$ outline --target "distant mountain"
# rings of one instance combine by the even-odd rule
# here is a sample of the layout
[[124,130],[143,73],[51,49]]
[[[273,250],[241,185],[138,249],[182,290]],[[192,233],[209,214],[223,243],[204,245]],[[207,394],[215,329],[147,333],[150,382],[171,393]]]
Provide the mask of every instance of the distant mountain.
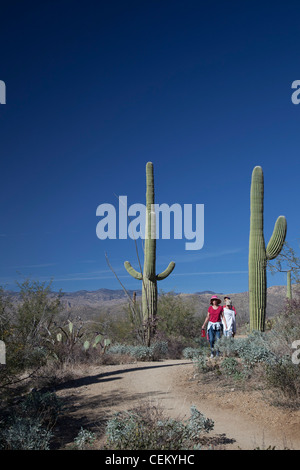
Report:
[[[124,312],[124,308],[128,305],[128,297],[122,289],[114,290],[106,289],[102,288],[95,291],[80,291],[63,294],[62,302],[66,310],[83,313],[88,317],[99,312],[104,311],[111,314],[117,315]],[[267,316],[271,317],[281,312],[284,308],[286,297],[286,286],[273,286],[268,288],[267,293]],[[218,293],[208,290],[191,294],[175,293],[184,300],[193,300],[196,310],[201,314],[206,313],[210,302],[211,295],[218,295],[223,303],[224,297],[224,293]],[[248,308],[249,296],[247,291],[242,293],[228,293],[232,300],[240,317],[245,319],[249,318],[249,306]],[[141,290],[129,290],[128,295],[132,298],[135,291],[138,301],[141,297]]]
[[[216,293],[216,292],[208,290],[205,291],[195,292],[195,295],[199,295],[208,294],[215,295]],[[219,295],[224,295],[221,293],[219,293]]]
[[[94,291],[81,290],[73,292],[64,293],[62,300],[63,310],[71,313],[80,315],[83,319],[90,319],[102,313],[118,316],[123,313],[128,304],[129,298],[133,298],[133,293],[136,292],[137,300],[141,299],[141,290],[129,290],[127,296],[123,289],[114,290],[102,288]],[[286,286],[273,286],[268,288],[267,303],[267,316],[271,317],[281,312],[284,308],[286,297]],[[208,290],[191,294],[175,293],[184,300],[193,300],[196,310],[200,314],[205,314],[210,303],[211,295],[218,295],[223,303],[224,294]],[[245,322],[249,318],[248,303],[249,299],[248,292],[236,293],[228,294],[231,298],[241,319],[244,318]],[[9,292],[16,302],[19,300],[19,294],[14,292]],[[57,293],[52,294],[57,296]]]
[[[95,291],[91,291],[83,290],[73,292],[65,293],[63,297],[64,299],[72,301],[74,298],[81,302],[85,301],[90,302],[106,301],[124,299],[128,297],[123,289],[114,290],[102,288]],[[128,290],[127,292],[130,297],[132,297],[135,291],[137,295],[141,295],[141,291]]]

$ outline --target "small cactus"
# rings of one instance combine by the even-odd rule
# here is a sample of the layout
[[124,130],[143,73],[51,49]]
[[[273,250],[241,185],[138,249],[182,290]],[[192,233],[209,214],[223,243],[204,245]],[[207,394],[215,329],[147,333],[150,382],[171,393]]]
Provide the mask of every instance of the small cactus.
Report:
[[96,336],[94,340],[93,347],[94,348],[98,345],[99,341],[100,343],[103,337],[100,333],[99,335]]

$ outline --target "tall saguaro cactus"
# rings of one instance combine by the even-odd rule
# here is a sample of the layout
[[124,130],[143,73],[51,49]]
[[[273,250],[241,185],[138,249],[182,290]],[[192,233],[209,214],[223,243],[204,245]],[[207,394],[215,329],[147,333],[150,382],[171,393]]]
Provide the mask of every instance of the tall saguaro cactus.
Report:
[[250,222],[249,253],[249,301],[250,327],[251,331],[254,330],[264,331],[265,321],[267,284],[266,279],[266,269],[267,261],[276,258],[282,249],[285,240],[287,228],[286,218],[283,216],[279,216],[275,224],[272,235],[266,249],[265,244],[263,228],[264,228],[264,180],[262,168],[257,166],[253,169],[252,176],[250,202],[250,211],[251,209]]
[[175,262],[170,262],[170,263],[166,270],[159,274],[156,274],[156,217],[154,209],[154,180],[153,163],[149,161],[146,166],[146,218],[143,273],[136,271],[127,260],[124,265],[129,274],[136,279],[142,280],[142,307],[143,321],[145,329],[145,336],[147,344],[150,345],[151,333],[152,329],[151,325],[155,319],[157,312],[157,282],[166,278],[173,270],[175,266]]

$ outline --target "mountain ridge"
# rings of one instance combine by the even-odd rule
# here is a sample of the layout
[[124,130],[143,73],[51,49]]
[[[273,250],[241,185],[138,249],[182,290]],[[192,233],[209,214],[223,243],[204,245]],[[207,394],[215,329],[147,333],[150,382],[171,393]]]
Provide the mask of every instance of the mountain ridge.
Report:
[[[138,302],[141,298],[142,290],[127,290],[126,292],[122,289],[114,289],[100,288],[94,291],[82,290],[62,293],[61,302],[63,310],[73,314],[77,314],[88,319],[97,316],[101,312],[106,314],[119,315],[123,313],[129,302],[129,298],[133,298],[134,291]],[[172,292],[172,294],[180,297],[185,301],[193,301],[196,311],[200,314],[206,313],[212,295],[218,295],[221,299],[223,304],[224,294],[208,290],[191,293],[176,293]],[[271,317],[283,311],[286,299],[286,286],[272,286],[267,289],[267,317]],[[228,293],[232,300],[240,317],[249,318],[249,296],[247,291],[239,293]],[[6,291],[11,294],[15,301],[19,301],[19,292]],[[51,295],[56,296],[58,292],[51,291]]]

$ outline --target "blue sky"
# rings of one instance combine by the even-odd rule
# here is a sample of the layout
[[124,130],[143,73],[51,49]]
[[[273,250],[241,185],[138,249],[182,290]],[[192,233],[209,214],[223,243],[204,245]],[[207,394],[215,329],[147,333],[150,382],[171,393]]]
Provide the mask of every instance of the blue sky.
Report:
[[[15,281],[29,277],[43,281],[53,280],[53,288],[69,291],[105,288],[118,289],[120,285],[106,263],[105,252],[120,279],[128,289],[140,289],[140,283],[129,276],[122,265],[127,259],[138,269],[135,246],[133,240],[99,240],[96,235],[96,209],[100,204],[109,203],[118,208],[117,196],[127,195],[128,205],[145,202],[145,166],[148,160],[154,162],[156,203],[204,205],[204,247],[198,251],[185,251],[185,240],[157,240],[157,272],[162,271],[172,259],[177,264],[171,276],[158,284],[163,291],[191,292],[210,290],[221,292],[245,292],[248,288],[248,253],[251,173],[255,165],[262,166],[265,178],[265,240],[269,240],[277,216],[286,215],[288,225],[287,240],[297,250],[299,237],[299,197],[300,107],[291,103],[292,82],[300,78],[300,47],[299,6],[298,2],[208,1],[90,1],[6,1],[1,7],[1,50],[0,79],[6,83],[6,105],[0,105],[1,182],[0,187],[0,285],[15,289]],[[268,285],[285,284],[284,274],[268,274]]]

